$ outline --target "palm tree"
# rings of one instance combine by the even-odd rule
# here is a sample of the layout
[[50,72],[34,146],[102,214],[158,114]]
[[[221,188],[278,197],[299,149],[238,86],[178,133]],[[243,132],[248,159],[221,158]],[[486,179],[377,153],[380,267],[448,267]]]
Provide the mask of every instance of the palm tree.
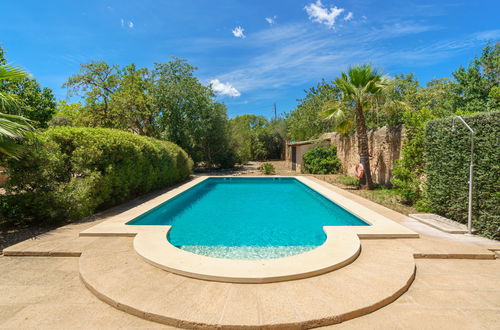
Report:
[[[22,102],[16,95],[3,92],[0,89],[0,153],[8,156],[15,157],[18,155],[21,150],[21,146],[16,142],[26,137],[29,131],[33,129],[29,120],[21,116],[4,113],[8,110],[17,110],[22,106]],[[0,81],[8,79],[12,80],[26,78],[29,76],[22,69],[11,65],[0,65]]]
[[373,184],[370,167],[368,139],[364,113],[381,95],[384,89],[388,84],[388,79],[370,65],[352,66],[346,73],[341,73],[341,77],[337,78],[334,82],[337,87],[341,90],[341,100],[334,100],[326,104],[324,114],[326,119],[333,120],[336,127],[342,132],[347,132],[356,122],[356,129],[360,162],[363,166],[364,170],[364,175],[361,181],[361,185],[366,185],[369,189],[373,189]]

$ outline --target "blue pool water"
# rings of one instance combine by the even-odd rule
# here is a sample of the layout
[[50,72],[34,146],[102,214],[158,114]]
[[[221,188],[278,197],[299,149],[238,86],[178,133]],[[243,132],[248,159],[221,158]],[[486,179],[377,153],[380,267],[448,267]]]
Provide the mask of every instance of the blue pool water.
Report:
[[326,238],[322,226],[367,226],[365,222],[345,210],[294,178],[210,178],[180,194],[168,201],[129,222],[128,225],[172,225],[167,238],[172,245],[197,253],[215,256],[231,257],[231,248],[239,247],[237,254],[244,252],[249,259],[256,253],[255,246],[276,256],[281,256],[303,252],[323,244]]

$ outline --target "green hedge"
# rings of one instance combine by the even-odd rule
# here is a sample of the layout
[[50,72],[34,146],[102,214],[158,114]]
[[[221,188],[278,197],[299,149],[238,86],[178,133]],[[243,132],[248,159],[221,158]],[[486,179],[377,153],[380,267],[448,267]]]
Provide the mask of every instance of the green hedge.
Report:
[[[456,119],[455,124],[456,130],[452,133],[453,118],[448,118],[429,121],[425,128],[425,139],[427,170],[427,184],[428,194],[431,210],[436,213],[463,223],[467,223],[468,197],[468,186],[470,155],[470,133],[464,125]],[[475,158],[473,194],[473,226],[482,234],[488,237],[500,239],[500,111],[477,114],[465,117],[466,122],[476,131],[474,156]]]
[[335,145],[331,145],[330,147],[326,147],[318,146],[311,149],[306,152],[303,157],[304,163],[303,172],[311,174],[334,174],[339,172],[341,166],[341,162],[337,155],[337,150]]
[[94,128],[59,127],[36,133],[36,137],[26,143],[26,152],[19,160],[9,159],[6,163],[7,173],[10,177],[6,187],[6,194],[0,197],[0,211],[3,218],[15,223],[35,221],[52,223],[79,219],[95,213],[95,211],[113,206],[150,191],[172,185],[189,177],[193,163],[188,155],[178,146],[172,143],[112,129]]

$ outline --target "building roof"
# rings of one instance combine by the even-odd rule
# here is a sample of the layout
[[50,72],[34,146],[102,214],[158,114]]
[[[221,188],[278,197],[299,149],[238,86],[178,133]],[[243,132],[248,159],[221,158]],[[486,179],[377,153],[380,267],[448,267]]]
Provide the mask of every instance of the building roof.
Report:
[[296,146],[301,145],[314,144],[327,140],[326,138],[320,138],[318,139],[302,141],[291,141],[287,142],[287,146]]

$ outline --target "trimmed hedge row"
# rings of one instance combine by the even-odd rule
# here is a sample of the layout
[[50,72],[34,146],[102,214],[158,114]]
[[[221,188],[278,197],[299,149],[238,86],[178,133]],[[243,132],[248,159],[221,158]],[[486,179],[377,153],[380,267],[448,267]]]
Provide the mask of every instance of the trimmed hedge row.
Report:
[[93,128],[59,127],[36,133],[35,138],[26,142],[26,152],[19,160],[9,159],[6,164],[7,173],[10,177],[6,187],[6,194],[0,197],[0,212],[3,218],[16,223],[33,221],[51,223],[79,219],[93,214],[95,211],[113,206],[150,191],[172,185],[189,177],[192,167],[192,162],[187,153],[175,144],[113,129]]
[[[428,194],[431,210],[436,213],[463,223],[467,223],[468,207],[468,185],[470,158],[470,133],[462,123],[456,120],[455,124],[456,130],[452,132],[453,118],[448,118],[429,121],[425,128],[425,139],[427,170],[427,184]],[[500,239],[500,111],[495,111],[468,116],[464,118],[476,133],[474,140],[475,147],[474,151],[473,204],[473,225],[481,234],[491,238]]]

